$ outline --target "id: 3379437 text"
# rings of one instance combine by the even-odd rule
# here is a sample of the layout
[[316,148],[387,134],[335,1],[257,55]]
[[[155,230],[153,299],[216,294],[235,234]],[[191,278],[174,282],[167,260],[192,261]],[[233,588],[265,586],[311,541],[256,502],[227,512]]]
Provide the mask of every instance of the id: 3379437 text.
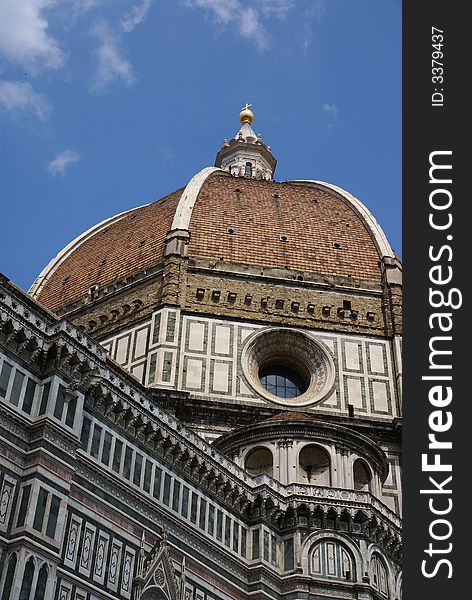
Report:
[[432,27],[431,38],[432,49],[431,56],[431,79],[433,87],[431,101],[433,107],[440,107],[444,106],[444,31],[436,27]]

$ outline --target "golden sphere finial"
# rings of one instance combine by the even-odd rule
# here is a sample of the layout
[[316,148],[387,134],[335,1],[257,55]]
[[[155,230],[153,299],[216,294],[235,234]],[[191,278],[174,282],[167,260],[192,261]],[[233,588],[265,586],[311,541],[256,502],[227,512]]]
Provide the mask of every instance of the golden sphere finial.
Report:
[[240,122],[243,124],[248,123],[246,124],[250,124],[253,122],[254,118],[254,114],[250,109],[251,106],[252,108],[252,104],[250,104],[246,103],[246,104],[242,109],[240,113]]

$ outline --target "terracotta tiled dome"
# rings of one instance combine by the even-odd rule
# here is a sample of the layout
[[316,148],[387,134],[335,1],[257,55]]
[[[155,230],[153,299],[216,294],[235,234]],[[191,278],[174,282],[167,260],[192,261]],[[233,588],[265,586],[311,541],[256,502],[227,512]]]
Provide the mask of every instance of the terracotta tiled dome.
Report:
[[76,239],[53,260],[40,275],[30,291],[49,309],[56,310],[85,295],[94,284],[100,288],[144,270],[157,266],[163,259],[166,236],[173,230],[187,229],[189,233],[188,255],[193,258],[213,259],[242,264],[317,273],[329,276],[350,277],[379,284],[381,275],[379,260],[385,253],[381,245],[383,235],[368,211],[354,198],[339,188],[318,182],[278,182],[235,177],[220,169],[207,168],[196,176],[187,186],[151,204],[134,209],[103,222]]

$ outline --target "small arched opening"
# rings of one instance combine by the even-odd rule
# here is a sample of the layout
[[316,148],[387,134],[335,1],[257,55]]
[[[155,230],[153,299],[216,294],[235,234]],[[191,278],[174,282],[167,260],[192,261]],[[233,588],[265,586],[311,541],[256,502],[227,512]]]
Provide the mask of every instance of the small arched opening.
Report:
[[35,600],[44,600],[47,583],[48,575],[48,569],[46,564],[43,564],[39,572],[38,577],[36,588],[35,596]]
[[303,447],[299,455],[300,478],[301,482],[320,486],[328,486],[331,484],[330,465],[330,458],[328,452],[321,447],[313,444],[310,444]]
[[388,597],[388,580],[387,571],[385,566],[382,560],[378,555],[374,554],[371,559],[370,564],[371,583],[374,588],[379,591],[381,595]]
[[371,492],[371,483],[372,479],[370,471],[368,467],[363,460],[357,459],[353,465],[353,470],[354,488],[356,491],[360,491]]
[[34,559],[30,557],[25,566],[24,571],[19,598],[19,600],[29,600],[31,592],[32,583],[35,569]]
[[250,475],[255,476],[265,473],[271,476],[273,475],[273,457],[272,453],[268,448],[262,447],[258,447],[249,452],[245,460],[245,469]]

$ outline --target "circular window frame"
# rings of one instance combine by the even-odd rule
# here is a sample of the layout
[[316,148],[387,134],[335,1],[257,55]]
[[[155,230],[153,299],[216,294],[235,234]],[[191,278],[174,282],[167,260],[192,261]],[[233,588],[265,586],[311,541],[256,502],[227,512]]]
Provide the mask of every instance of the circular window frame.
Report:
[[[245,377],[254,390],[263,398],[278,405],[299,407],[323,403],[332,392],[335,382],[335,373],[334,362],[330,352],[323,344],[304,332],[288,328],[268,328],[256,332],[248,338],[242,352],[242,366]],[[285,398],[272,395],[261,383],[259,377],[260,369],[272,364],[283,364],[295,370],[305,381],[307,388],[302,395],[292,398]]]

